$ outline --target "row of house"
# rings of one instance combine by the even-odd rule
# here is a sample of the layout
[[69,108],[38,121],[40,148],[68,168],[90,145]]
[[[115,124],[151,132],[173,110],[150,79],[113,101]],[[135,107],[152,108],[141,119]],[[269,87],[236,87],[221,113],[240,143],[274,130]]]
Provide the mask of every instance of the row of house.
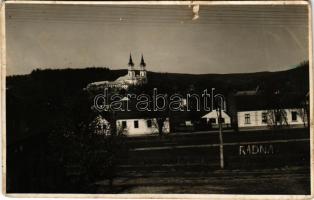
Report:
[[[233,128],[238,130],[245,129],[265,129],[273,127],[305,127],[308,123],[308,101],[309,97],[301,94],[282,94],[278,91],[272,94],[260,93],[258,86],[256,89],[247,91],[238,91],[231,94],[228,98],[223,100],[225,102],[220,102],[221,108],[221,113],[216,108],[209,112],[178,112],[180,113],[141,112],[137,111],[116,113],[115,120],[117,130],[128,135],[132,135],[155,134],[161,132],[165,133],[185,131],[191,131],[206,130],[218,128],[220,121],[224,128]],[[96,89],[102,89],[105,87],[120,89],[126,89],[132,85],[136,86],[148,83],[147,82],[146,64],[142,55],[140,65],[134,68],[134,63],[130,54],[128,65],[128,74],[119,78],[115,81],[111,82],[106,81],[91,83],[85,88],[89,90]],[[95,131],[108,134],[110,130],[109,121],[105,118],[100,116],[95,119],[98,128]],[[186,99],[183,99],[182,106],[186,106]]]
[[[274,95],[270,96],[254,94],[255,95],[240,95],[234,94],[234,102],[230,103],[231,105],[221,111],[221,117],[219,110],[216,109],[204,114],[195,112],[172,113],[140,112],[123,112],[116,114],[116,122],[117,130],[127,135],[137,135],[156,134],[160,132],[164,133],[188,131],[198,131],[215,129],[219,127],[219,121],[221,121],[223,128],[234,128],[238,130],[251,129],[268,129],[278,127],[296,128],[308,126],[308,114],[306,102],[302,101],[304,97],[295,94],[290,96],[289,98],[279,95]],[[103,125],[101,125],[99,130],[104,130],[104,126],[109,129],[109,122],[103,118]],[[191,114],[198,115],[198,117],[191,119]],[[161,131],[159,128],[161,125]]]
[[[275,127],[307,127],[309,114],[308,107],[308,94],[306,95],[292,93],[283,95],[281,94],[262,94],[255,90],[251,91],[239,91],[231,95],[232,99],[229,99],[228,110],[222,110],[221,118],[222,122],[225,127],[233,127],[239,129],[265,129]],[[210,112],[203,116],[207,121],[212,123],[216,128],[218,125],[218,121],[219,115],[217,110]]]

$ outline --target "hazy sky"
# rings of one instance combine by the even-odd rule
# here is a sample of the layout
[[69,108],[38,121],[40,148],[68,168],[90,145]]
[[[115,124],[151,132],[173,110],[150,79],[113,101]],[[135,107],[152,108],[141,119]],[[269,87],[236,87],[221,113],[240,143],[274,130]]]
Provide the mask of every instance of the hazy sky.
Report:
[[199,19],[191,20],[193,16],[192,9],[186,6],[118,6],[28,5],[20,5],[12,4],[6,6],[7,62],[7,75],[29,73],[36,68],[80,68],[96,66],[102,66],[117,69],[127,68],[128,58],[131,51],[135,64],[139,64],[141,52],[143,53],[147,66],[147,70],[161,72],[174,72],[199,74],[204,73],[228,73],[283,70],[291,68],[304,60],[308,60],[308,35],[307,6],[301,6],[200,6]]

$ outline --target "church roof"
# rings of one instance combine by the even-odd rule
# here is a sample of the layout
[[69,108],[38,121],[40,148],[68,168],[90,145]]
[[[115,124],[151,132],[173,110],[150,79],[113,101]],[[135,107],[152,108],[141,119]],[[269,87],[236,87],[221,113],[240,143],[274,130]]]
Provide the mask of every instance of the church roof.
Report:
[[132,59],[131,52],[130,55],[128,65],[130,66],[134,66],[134,64]]
[[142,53],[140,65],[141,66],[145,67],[146,65],[145,61],[144,60],[143,55]]

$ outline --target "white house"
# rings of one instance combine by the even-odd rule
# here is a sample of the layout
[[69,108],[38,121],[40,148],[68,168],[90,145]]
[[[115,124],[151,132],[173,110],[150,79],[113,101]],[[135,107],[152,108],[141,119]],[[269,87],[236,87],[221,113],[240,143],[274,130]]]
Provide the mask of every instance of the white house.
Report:
[[[166,134],[170,132],[170,127],[169,118],[167,117],[158,118],[150,113],[144,112],[143,113],[134,111],[136,112],[121,112],[116,115],[116,125],[117,133],[122,133],[128,136],[148,135],[155,134],[159,134],[159,125],[162,125],[162,134]],[[91,124],[95,127],[95,133],[100,134],[109,135],[111,127],[109,121],[99,115],[95,119]]]
[[[218,127],[219,123],[218,118],[219,120],[219,111],[217,110],[213,110],[206,114],[207,115],[202,116],[202,119],[206,119],[206,122],[210,124],[211,124],[212,127]],[[224,127],[230,127],[231,125],[231,120],[229,115],[223,110],[221,112],[221,117],[222,123]]]
[[[121,131],[128,136],[147,135],[154,134],[158,134],[159,132],[157,119],[155,118],[138,118],[134,119],[121,119],[117,120],[117,131]],[[163,121],[162,132],[166,134],[170,132],[169,118],[168,118]]]
[[285,108],[287,109],[273,110],[275,109],[264,110],[244,111],[240,111],[237,113],[238,123],[238,127],[241,128],[252,128],[261,127],[259,128],[265,127],[263,128],[279,125],[288,125],[291,127],[303,127],[307,124],[306,115],[304,115],[304,110],[299,108]]
[[236,117],[238,128],[242,129],[251,128],[259,128],[263,129],[268,128],[279,126],[292,127],[303,127],[307,125],[307,114],[305,110],[301,104],[302,96],[294,94],[293,95],[279,96],[281,95],[265,96],[260,95],[248,96],[242,96],[237,98],[237,110]]

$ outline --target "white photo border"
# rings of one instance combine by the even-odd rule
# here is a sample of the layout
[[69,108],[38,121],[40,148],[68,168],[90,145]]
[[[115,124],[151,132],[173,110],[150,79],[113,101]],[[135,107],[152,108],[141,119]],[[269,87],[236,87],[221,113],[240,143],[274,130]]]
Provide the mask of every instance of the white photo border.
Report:
[[[1,79],[0,86],[1,90],[0,107],[0,113],[2,141],[1,144],[0,152],[2,156],[1,162],[2,170],[1,178],[2,198],[63,198],[72,199],[83,198],[92,199],[96,198],[117,199],[229,199],[239,199],[243,200],[254,199],[287,199],[291,200],[300,199],[313,199],[314,185],[313,187],[314,175],[314,162],[313,158],[314,148],[313,138],[314,116],[313,95],[314,91],[314,87],[313,52],[313,33],[312,29],[313,25],[312,19],[313,17],[312,12],[313,6],[311,1],[300,0],[296,1],[292,0],[281,1],[283,0],[263,1],[181,1],[30,1],[8,0],[6,1],[2,1],[0,6],[0,30],[1,38],[0,43],[1,47],[0,58],[1,67],[0,69]],[[311,158],[310,162],[311,166],[311,191],[310,195],[244,195],[222,194],[40,194],[34,193],[24,194],[6,193],[6,93],[6,51],[5,10],[6,4],[47,4],[70,5],[151,5],[192,5],[196,4],[201,5],[307,5],[308,9],[308,16],[309,58],[310,107],[310,144]]]

